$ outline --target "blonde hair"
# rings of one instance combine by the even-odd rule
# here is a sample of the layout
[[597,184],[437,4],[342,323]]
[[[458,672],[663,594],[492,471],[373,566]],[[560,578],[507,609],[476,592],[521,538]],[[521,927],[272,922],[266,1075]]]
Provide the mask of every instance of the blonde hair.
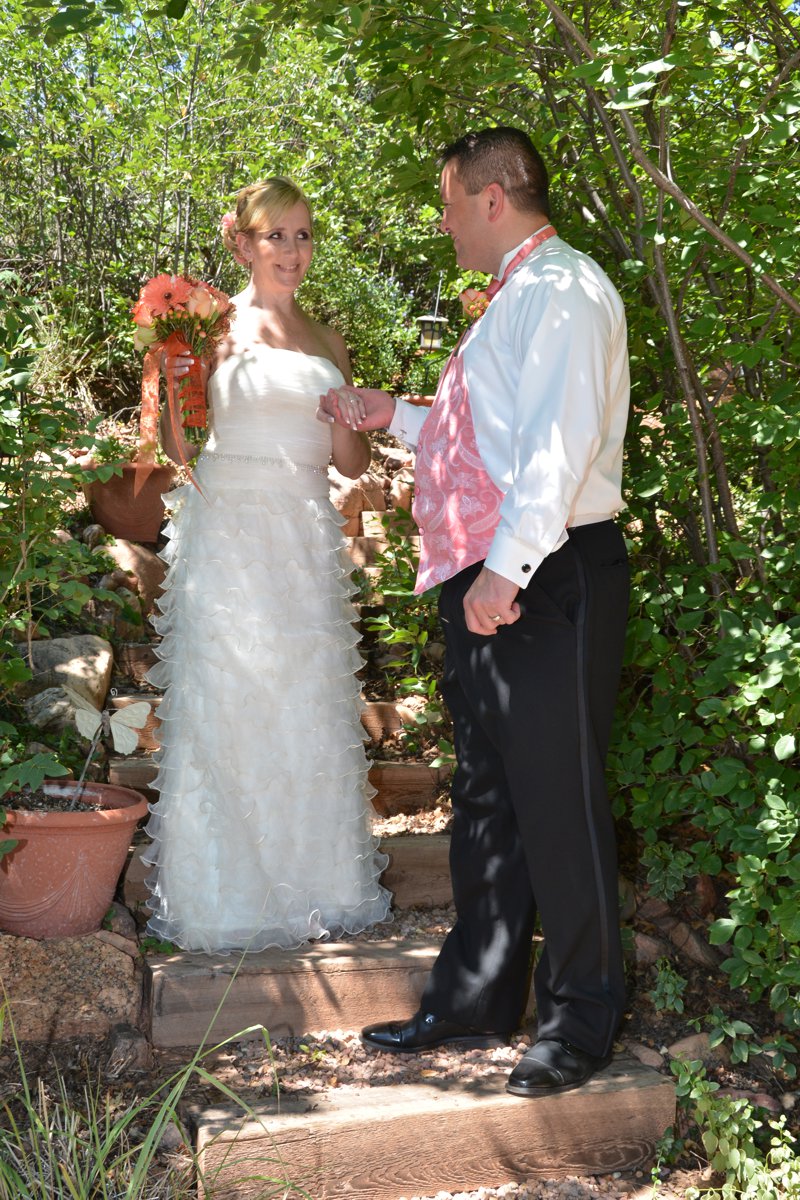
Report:
[[222,240],[225,246],[239,262],[244,262],[239,252],[236,239],[238,233],[246,234],[273,227],[285,213],[299,203],[304,204],[309,212],[309,220],[311,220],[311,209],[308,199],[298,186],[285,177],[276,176],[245,186],[238,194],[235,208],[223,216],[221,223]]

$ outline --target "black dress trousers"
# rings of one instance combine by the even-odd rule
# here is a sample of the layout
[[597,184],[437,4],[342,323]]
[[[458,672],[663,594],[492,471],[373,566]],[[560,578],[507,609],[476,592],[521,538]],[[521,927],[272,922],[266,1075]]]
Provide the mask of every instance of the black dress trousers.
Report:
[[483,565],[469,567],[443,585],[439,607],[447,644],[443,695],[453,717],[457,765],[452,792],[454,816],[450,858],[457,918],[429,977],[421,1003],[425,1012],[483,1030],[509,1032],[517,1028],[524,1010],[536,913],[540,916],[545,944],[534,971],[539,1038],[564,1038],[593,1055],[609,1052],[625,1006],[625,988],[618,915],[616,838],[603,774],[622,660],[628,607],[629,575],[624,538],[612,520],[570,529],[568,541],[544,560],[526,588],[518,591],[521,619],[486,638],[466,629],[462,600]]

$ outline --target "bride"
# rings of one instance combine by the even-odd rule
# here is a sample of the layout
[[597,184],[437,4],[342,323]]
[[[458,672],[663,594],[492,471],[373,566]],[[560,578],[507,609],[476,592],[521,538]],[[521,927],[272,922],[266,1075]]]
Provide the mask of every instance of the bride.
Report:
[[[194,473],[203,493],[188,485],[171,492],[165,589],[154,624],[162,638],[149,681],[167,690],[159,710],[162,746],[155,786],[161,794],[146,829],[150,836],[151,932],[192,951],[258,950],[355,932],[389,917],[390,895],[378,882],[387,859],[377,851],[371,820],[356,671],[360,665],[341,521],[328,499],[327,463],[355,479],[369,466],[369,447],[364,435],[316,420],[318,395],[351,379],[343,338],[304,313],[294,295],[313,258],[312,222],[307,199],[293,183],[277,176],[244,188],[222,225],[225,245],[251,271],[249,284],[235,298],[234,324],[219,350],[208,384],[209,436]],[[166,419],[161,431],[165,450],[178,460],[180,432]]]

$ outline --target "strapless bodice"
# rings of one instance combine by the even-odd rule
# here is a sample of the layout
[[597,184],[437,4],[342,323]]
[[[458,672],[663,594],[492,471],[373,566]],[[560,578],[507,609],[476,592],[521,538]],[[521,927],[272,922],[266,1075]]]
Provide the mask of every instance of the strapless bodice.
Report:
[[338,368],[326,358],[256,343],[247,349],[231,355],[220,364],[209,381],[210,432],[206,447],[212,453],[287,460],[299,464],[322,466],[328,463],[331,451],[331,427],[315,418],[319,396],[330,388],[345,382]]

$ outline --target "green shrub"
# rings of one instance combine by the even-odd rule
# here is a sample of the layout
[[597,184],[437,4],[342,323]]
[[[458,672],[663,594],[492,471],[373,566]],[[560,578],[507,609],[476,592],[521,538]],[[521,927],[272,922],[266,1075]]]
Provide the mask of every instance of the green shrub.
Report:
[[17,293],[17,279],[8,273],[0,274],[0,537],[0,796],[9,786],[37,785],[43,777],[65,773],[55,754],[41,753],[25,758],[25,719],[16,688],[30,678],[34,636],[46,636],[71,627],[94,598],[113,599],[113,594],[93,587],[88,578],[99,570],[98,556],[64,530],[65,514],[76,507],[81,472],[71,462],[71,451],[87,436],[79,414],[68,398],[42,392],[34,387],[34,375],[40,351],[35,306]]

